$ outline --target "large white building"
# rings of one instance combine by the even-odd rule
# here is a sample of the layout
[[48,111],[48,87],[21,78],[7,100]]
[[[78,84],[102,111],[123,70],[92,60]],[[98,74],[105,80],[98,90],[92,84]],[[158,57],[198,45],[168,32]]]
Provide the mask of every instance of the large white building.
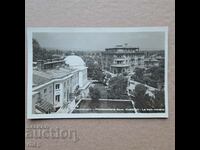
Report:
[[45,62],[43,61],[38,61],[37,66],[33,70],[33,94],[32,99],[33,113],[49,113],[70,112],[73,110],[77,101],[77,97],[76,92],[78,92],[83,96],[87,95],[89,83],[87,79],[87,68],[84,61],[78,56],[74,55],[70,55],[63,59],[59,60],[53,60]]
[[124,45],[120,45],[113,48],[108,48],[103,52],[102,53],[102,61],[103,69],[111,72],[115,74],[126,73],[124,72],[129,73],[133,72],[136,67],[139,68],[143,68],[144,66],[144,53],[139,51],[139,48],[129,47],[126,46],[128,45],[122,46]]

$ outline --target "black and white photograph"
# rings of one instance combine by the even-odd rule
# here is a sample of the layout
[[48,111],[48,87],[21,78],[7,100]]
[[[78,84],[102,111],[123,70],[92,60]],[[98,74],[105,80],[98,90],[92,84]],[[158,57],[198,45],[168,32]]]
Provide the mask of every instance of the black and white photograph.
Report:
[[167,86],[168,44],[168,27],[126,27],[116,28],[112,27],[102,28],[67,28],[36,27],[27,29],[28,53],[28,86],[27,119],[64,118],[168,118],[168,90]]

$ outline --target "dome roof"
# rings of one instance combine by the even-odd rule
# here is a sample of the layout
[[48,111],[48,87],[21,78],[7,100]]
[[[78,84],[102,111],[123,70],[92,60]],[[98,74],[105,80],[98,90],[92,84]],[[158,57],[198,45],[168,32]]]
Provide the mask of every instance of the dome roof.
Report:
[[69,55],[71,56],[67,56],[65,59],[65,64],[68,64],[70,67],[75,68],[80,68],[85,67],[85,63],[82,59],[81,57],[74,55]]

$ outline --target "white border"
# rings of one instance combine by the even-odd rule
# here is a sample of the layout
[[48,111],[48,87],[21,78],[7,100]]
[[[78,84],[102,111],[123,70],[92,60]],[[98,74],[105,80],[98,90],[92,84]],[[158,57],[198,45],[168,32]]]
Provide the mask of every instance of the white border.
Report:
[[[122,28],[114,27],[106,27],[100,28],[96,27],[92,28],[88,27],[81,28],[77,27],[61,27],[57,28],[53,27],[32,27],[27,29],[28,53],[28,88],[27,93],[28,91],[27,98],[27,119],[46,119],[53,118],[51,119],[62,118],[168,118],[168,27],[120,27]],[[73,33],[78,32],[87,32],[85,33],[92,32],[164,32],[165,34],[165,113],[139,113],[135,114],[131,113],[103,113],[99,114],[95,113],[96,114],[92,113],[70,114],[32,114],[32,33],[35,32],[58,32],[56,33],[63,32],[68,32]]]

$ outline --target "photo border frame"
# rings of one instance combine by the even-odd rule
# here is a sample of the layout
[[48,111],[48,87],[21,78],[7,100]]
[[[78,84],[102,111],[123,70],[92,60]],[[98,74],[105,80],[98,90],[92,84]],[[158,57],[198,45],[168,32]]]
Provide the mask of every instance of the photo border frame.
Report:
[[[27,61],[28,65],[27,72],[28,73],[27,80],[27,98],[26,96],[27,104],[27,119],[50,119],[69,118],[75,118],[79,119],[88,118],[92,118],[96,119],[101,118],[168,118],[168,109],[169,111],[168,104],[168,27],[28,27],[27,30],[27,47],[28,57]],[[165,84],[165,90],[164,88],[165,94],[165,113],[103,113],[97,114],[99,113],[95,113],[67,114],[33,114],[32,111],[32,62],[33,58],[32,41],[32,33],[34,33],[35,32],[58,32],[56,33],[62,32],[60,33],[68,32],[72,33],[73,32],[79,32],[77,33],[83,32],[87,33],[92,32],[92,33],[97,32],[129,32],[127,33],[134,32],[164,32],[165,34]]]

